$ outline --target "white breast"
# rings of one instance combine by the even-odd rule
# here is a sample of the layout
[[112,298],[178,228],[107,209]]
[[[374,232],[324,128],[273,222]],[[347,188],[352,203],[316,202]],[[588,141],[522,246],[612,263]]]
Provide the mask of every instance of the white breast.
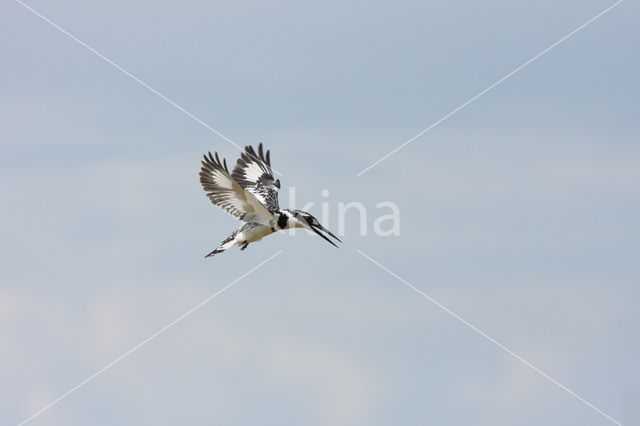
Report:
[[243,236],[242,240],[245,240],[250,243],[257,241],[270,234],[273,232],[270,227],[257,224],[248,229],[243,230]]

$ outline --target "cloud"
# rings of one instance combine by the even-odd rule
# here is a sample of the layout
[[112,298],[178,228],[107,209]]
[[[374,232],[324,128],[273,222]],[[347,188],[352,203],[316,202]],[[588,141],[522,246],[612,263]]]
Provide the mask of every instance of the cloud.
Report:
[[319,414],[318,422],[322,424],[348,425],[367,424],[371,421],[371,416],[374,409],[376,397],[379,392],[374,379],[358,360],[328,344],[317,342],[300,342],[285,338],[270,343],[267,354],[267,361],[265,365],[269,379],[277,384],[289,384],[299,388],[312,389],[313,400],[319,402],[323,408]]

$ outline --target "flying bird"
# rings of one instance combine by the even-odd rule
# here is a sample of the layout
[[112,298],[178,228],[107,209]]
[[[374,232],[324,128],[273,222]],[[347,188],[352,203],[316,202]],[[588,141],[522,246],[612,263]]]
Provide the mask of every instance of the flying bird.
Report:
[[209,257],[222,252],[237,244],[243,251],[249,244],[257,241],[268,235],[281,230],[295,228],[304,228],[312,231],[336,247],[337,246],[325,233],[341,243],[340,239],[322,226],[315,217],[305,211],[292,209],[280,209],[278,199],[278,191],[281,185],[279,179],[275,179],[272,172],[269,151],[264,152],[260,142],[257,154],[252,146],[245,147],[232,172],[229,172],[225,158],[221,162],[217,152],[205,154],[199,175],[201,183],[211,202],[236,218],[247,223],[237,229],[214,250],[204,257]]

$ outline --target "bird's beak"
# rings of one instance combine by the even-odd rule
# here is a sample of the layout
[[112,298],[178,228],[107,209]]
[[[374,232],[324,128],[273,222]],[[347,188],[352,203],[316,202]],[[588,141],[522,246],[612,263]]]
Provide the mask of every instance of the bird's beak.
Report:
[[330,240],[327,236],[320,232],[321,231],[325,232],[327,234],[335,239],[339,242],[341,242],[341,240],[321,225],[317,224],[319,225],[312,225],[310,226],[313,231],[318,235],[334,246],[338,247],[334,242]]

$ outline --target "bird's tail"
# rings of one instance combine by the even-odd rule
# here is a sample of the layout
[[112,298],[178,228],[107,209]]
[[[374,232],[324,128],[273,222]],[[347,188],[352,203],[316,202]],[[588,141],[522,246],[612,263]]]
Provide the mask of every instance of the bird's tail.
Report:
[[219,253],[220,253],[226,250],[235,244],[235,238],[239,230],[237,230],[233,233],[223,241],[221,242],[220,246],[205,256],[205,258],[207,258]]

